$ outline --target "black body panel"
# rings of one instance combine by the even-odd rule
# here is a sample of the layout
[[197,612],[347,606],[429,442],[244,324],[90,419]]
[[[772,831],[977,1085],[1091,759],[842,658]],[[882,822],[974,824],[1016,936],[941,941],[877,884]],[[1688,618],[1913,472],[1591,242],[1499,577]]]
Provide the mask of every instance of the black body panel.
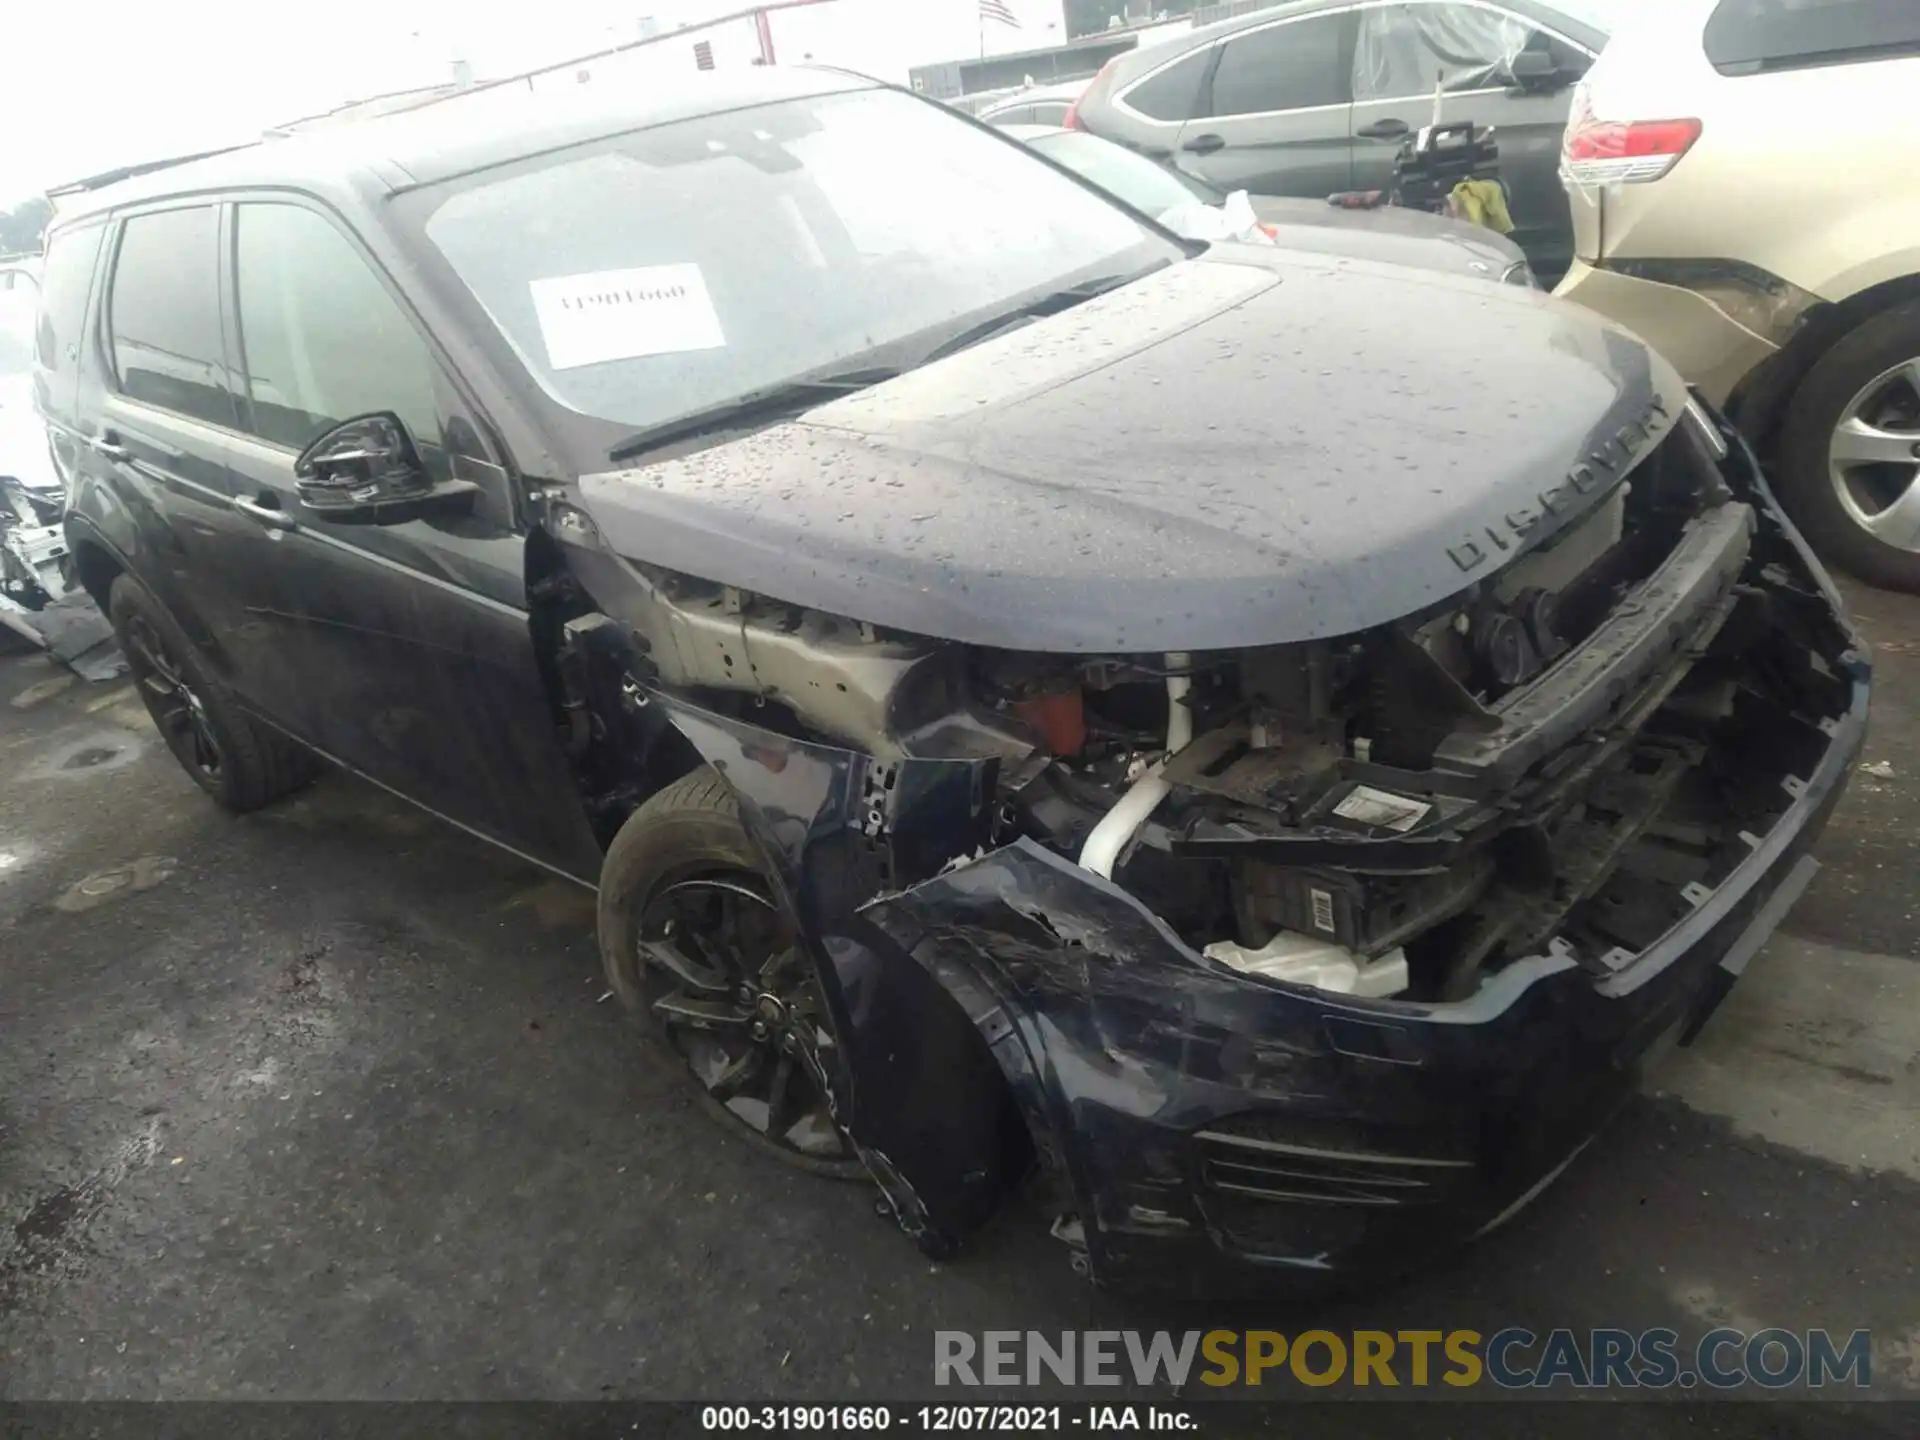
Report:
[[1209,254],[784,424],[628,471],[585,477],[582,498],[614,548],[632,559],[916,634],[1011,649],[1060,652],[1199,650],[1275,644],[1353,633],[1445,599],[1584,514],[1679,415],[1685,393],[1673,370],[1625,332],[1536,292],[1370,264],[1218,246]]

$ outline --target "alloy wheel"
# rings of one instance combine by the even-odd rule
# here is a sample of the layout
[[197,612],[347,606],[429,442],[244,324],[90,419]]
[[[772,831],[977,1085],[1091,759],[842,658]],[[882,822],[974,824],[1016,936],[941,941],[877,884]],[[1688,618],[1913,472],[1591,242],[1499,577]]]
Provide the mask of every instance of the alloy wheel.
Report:
[[1920,552],[1920,357],[1889,368],[1860,389],[1844,408],[1829,445],[1830,478],[1842,508],[1855,523],[1885,544],[1910,552]]
[[651,1009],[673,1045],[711,1099],[734,1120],[765,1142],[818,1169],[857,1168],[858,1163],[833,1119],[825,1085],[833,1043],[810,969],[756,875],[725,873],[684,878],[664,886],[649,899],[640,919],[638,946]]
[[127,622],[126,640],[129,663],[147,709],[172,752],[183,766],[216,784],[222,776],[222,752],[207,715],[203,700],[187,677],[185,669],[148,619],[137,615]]

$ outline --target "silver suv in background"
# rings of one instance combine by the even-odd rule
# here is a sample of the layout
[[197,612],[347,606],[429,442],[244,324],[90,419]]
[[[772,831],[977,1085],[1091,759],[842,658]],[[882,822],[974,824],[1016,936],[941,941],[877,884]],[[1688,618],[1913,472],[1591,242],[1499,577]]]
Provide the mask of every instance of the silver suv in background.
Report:
[[1913,97],[1920,84],[1920,3],[1912,0],[1673,0],[1624,19],[1606,52],[1579,87],[1565,148],[1578,258],[1559,291],[1630,327],[1661,351],[1711,401],[1726,408],[1760,448],[1785,506],[1823,557],[1875,583],[1920,592],[1920,196],[1912,185]]
[[1580,0],[1580,14],[1532,0],[1301,0],[1209,25],[1111,60],[1082,95],[1068,123],[1174,163],[1219,190],[1321,198],[1338,191],[1387,187],[1400,140],[1432,118],[1436,80],[1441,82],[1445,117],[1495,127],[1518,242],[1539,274],[1551,281],[1566,271],[1573,253],[1567,200],[1556,171],[1572,88],[1605,43],[1606,32],[1582,16],[1594,7]]

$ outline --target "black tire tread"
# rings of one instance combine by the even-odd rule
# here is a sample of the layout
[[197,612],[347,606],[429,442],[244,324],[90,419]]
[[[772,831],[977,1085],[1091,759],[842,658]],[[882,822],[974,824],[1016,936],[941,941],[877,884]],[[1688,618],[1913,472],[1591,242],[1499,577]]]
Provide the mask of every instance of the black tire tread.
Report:
[[219,737],[222,778],[217,787],[208,785],[200,775],[188,772],[224,808],[238,814],[258,810],[309,783],[320,770],[315,756],[243,709],[224,685],[211,675],[182,630],[155,596],[129,574],[116,576],[109,594],[109,616],[118,634],[127,615],[136,610],[160,631],[180,665],[190,673],[195,688]]
[[658,791],[631,814],[610,845],[602,867],[598,905],[598,935],[606,981],[653,1051],[682,1078],[686,1091],[729,1133],[800,1171],[840,1179],[865,1179],[865,1167],[853,1157],[831,1160],[801,1155],[747,1129],[700,1085],[645,1003],[633,933],[640,902],[653,877],[690,858],[702,858],[759,872],[762,863],[741,823],[736,796],[725,780],[705,765]]

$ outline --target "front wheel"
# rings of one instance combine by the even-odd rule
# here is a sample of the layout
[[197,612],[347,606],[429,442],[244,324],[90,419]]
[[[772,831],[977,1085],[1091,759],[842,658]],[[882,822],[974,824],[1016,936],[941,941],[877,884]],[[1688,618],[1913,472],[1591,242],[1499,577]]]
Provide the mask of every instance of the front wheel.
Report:
[[1839,340],[1801,382],[1789,408],[1781,443],[1780,498],[1821,557],[1876,586],[1920,592],[1920,303],[1911,303],[1875,317]]
[[797,1169],[839,1178],[859,1178],[867,1174],[831,1115],[826,1080],[833,1058],[833,1040],[811,963],[798,946],[774,901],[727,784],[710,770],[700,770],[655,794],[628,819],[606,854],[599,891],[598,934],[608,985],[639,1023],[643,1035],[685,1078],[699,1104],[728,1130]]

